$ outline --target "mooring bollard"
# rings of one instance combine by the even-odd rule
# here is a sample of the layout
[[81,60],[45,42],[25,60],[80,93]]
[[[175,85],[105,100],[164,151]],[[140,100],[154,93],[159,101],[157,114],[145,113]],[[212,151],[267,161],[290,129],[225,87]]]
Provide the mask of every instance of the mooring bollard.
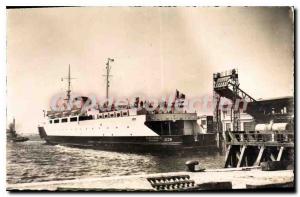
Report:
[[199,162],[195,160],[192,160],[188,161],[184,164],[187,166],[188,170],[188,171],[195,172],[196,170],[195,166],[199,164]]

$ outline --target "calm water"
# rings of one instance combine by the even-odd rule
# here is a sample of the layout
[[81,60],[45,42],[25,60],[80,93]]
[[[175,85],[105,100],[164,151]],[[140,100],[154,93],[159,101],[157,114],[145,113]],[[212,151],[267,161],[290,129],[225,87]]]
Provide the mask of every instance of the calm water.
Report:
[[223,166],[224,157],[217,152],[211,153],[204,152],[192,153],[183,153],[175,155],[160,155],[142,154],[122,153],[87,149],[71,148],[58,145],[54,146],[45,144],[41,140],[29,141],[21,143],[7,143],[7,183],[22,183],[71,179],[93,177],[104,177],[118,175],[125,175],[142,174],[159,172],[182,171],[186,169],[184,163],[188,160],[195,159],[201,162],[204,167],[209,168],[219,168]]

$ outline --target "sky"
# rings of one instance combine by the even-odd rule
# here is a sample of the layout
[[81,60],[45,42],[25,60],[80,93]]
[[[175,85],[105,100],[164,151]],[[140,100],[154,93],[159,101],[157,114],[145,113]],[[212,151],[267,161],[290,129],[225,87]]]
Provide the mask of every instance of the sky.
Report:
[[143,95],[147,97],[156,97],[173,93],[177,89],[185,93],[187,97],[199,97],[213,95],[213,73],[234,68],[238,68],[240,86],[243,90],[256,99],[286,96],[292,96],[294,91],[294,69],[293,10],[285,7],[146,7],[71,7],[63,8],[7,9],[7,122],[11,121],[14,116],[17,122],[17,130],[21,133],[37,133],[37,126],[43,115],[43,110],[49,109],[50,100],[53,96],[66,90],[66,81],[61,81],[61,78],[67,76],[68,67],[70,63],[72,76],[77,79],[72,80],[72,91],[84,95],[96,95],[100,97],[105,97],[105,64],[108,57],[116,59],[112,64],[110,96],[115,97],[130,97],[138,95]]

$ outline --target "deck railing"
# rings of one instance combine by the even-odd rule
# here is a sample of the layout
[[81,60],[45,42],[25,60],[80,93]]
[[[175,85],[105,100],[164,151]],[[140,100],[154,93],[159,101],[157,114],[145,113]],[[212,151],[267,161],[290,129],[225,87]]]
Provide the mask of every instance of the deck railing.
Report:
[[287,144],[293,145],[294,143],[294,132],[288,131],[267,131],[261,132],[257,131],[247,132],[242,131],[234,132],[227,131],[225,132],[226,140],[226,144],[248,144],[248,145],[252,144],[256,144],[260,143],[272,145],[273,144],[284,144],[289,145]]

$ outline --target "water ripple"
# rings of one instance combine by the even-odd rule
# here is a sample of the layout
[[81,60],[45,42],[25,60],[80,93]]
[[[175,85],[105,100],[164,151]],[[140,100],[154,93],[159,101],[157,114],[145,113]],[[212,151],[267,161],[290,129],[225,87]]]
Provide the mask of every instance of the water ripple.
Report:
[[196,159],[203,163],[206,168],[217,168],[222,167],[224,157],[219,155],[218,153],[210,154],[200,153],[173,155],[172,156],[166,155],[136,154],[94,150],[88,149],[71,148],[58,145],[54,146],[46,145],[41,141],[30,141],[22,143],[7,143],[7,183],[22,183],[46,181],[63,180],[91,177],[104,177],[118,175],[128,175],[175,171],[181,171],[185,169],[184,162],[191,159]]

